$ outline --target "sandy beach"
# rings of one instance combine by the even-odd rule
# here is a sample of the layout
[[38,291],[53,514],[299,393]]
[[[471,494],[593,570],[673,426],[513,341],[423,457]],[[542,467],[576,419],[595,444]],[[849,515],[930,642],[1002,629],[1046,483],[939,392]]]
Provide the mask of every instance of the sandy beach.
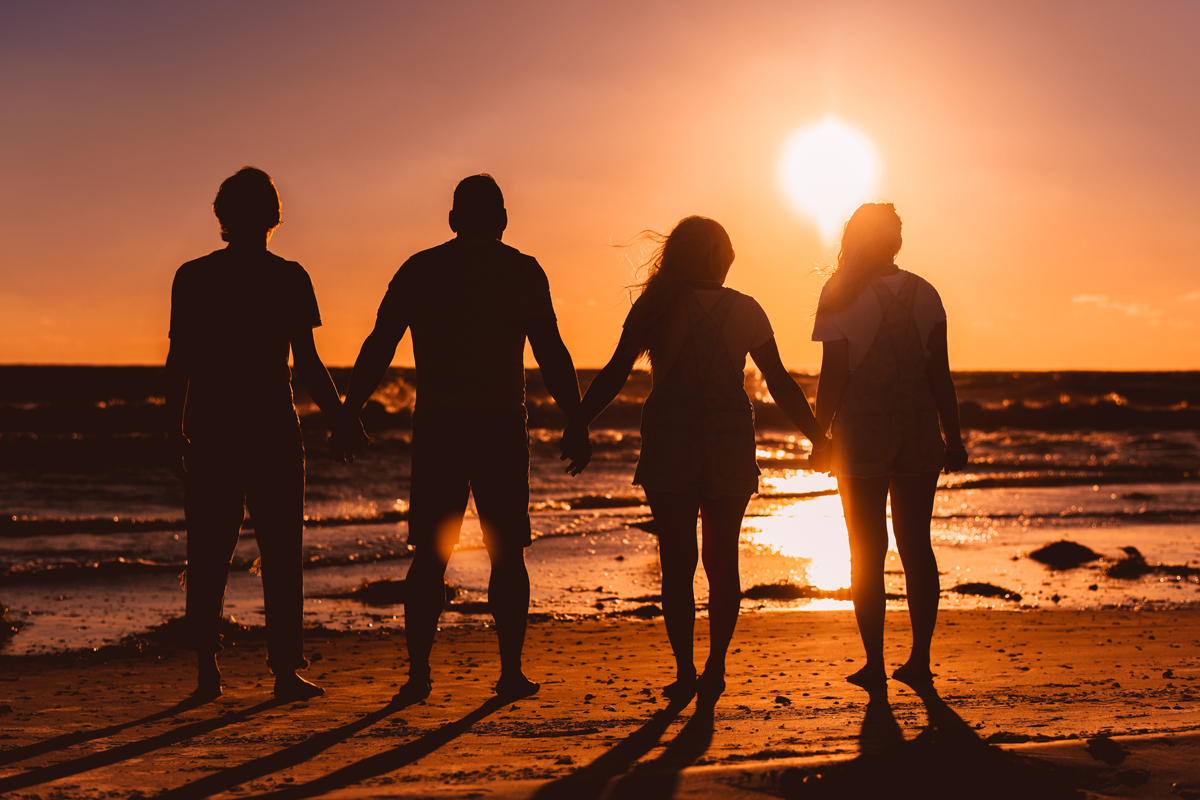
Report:
[[[1200,611],[949,611],[942,614],[934,650],[939,698],[922,698],[893,680],[888,703],[868,703],[866,694],[844,681],[862,655],[850,612],[751,613],[742,616],[730,659],[729,688],[713,709],[668,706],[659,691],[671,678],[671,660],[661,619],[542,620],[530,625],[526,671],[544,685],[539,695],[514,703],[498,704],[490,688],[498,672],[494,631],[479,627],[445,628],[434,649],[434,694],[424,703],[400,709],[387,705],[404,673],[403,634],[313,632],[305,647],[313,661],[307,675],[328,689],[325,698],[281,706],[272,701],[263,643],[250,630],[221,655],[227,693],[217,700],[197,707],[177,706],[193,686],[192,656],[155,642],[82,654],[0,659],[0,795],[17,798],[159,796],[177,798],[273,795],[284,797],[669,797],[856,796],[887,771],[893,784],[906,773],[927,795],[956,794],[974,785],[974,797],[1019,788],[1032,796],[1200,797]],[[889,612],[888,650],[900,664],[908,636],[906,614]],[[700,624],[697,660],[705,655],[704,624]],[[919,765],[935,762],[945,768],[926,772]]]

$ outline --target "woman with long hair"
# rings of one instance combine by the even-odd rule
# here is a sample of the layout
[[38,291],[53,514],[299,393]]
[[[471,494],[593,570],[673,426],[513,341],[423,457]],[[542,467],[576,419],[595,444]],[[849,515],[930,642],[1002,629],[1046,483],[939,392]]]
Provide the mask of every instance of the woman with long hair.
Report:
[[[712,219],[692,215],[679,222],[650,259],[647,279],[625,322],[623,332],[612,358],[591,384],[564,438],[578,437],[620,392],[639,357],[649,354],[654,386],[643,407],[641,452],[633,482],[642,486],[653,513],[660,554],[664,616],[677,667],[677,679],[663,690],[671,700],[688,699],[696,693],[713,701],[724,690],[725,658],[736,624],[741,597],[738,567],[738,542],[743,514],[758,486],[753,409],[744,389],[745,356],[751,354],[778,406],[814,442],[818,426],[804,394],[782,365],[771,326],[755,299],[723,286],[735,254],[726,230]],[[710,585],[710,652],[702,675],[698,679],[692,657],[695,608],[693,585],[698,556],[696,534],[697,516],[702,522],[702,558]]]
[[887,507],[890,495],[894,535],[905,573],[913,639],[909,660],[893,672],[893,678],[917,687],[931,683],[930,645],[937,617],[940,590],[937,564],[930,542],[930,524],[939,471],[960,471],[968,462],[960,431],[957,397],[948,366],[946,317],[938,292],[925,280],[893,263],[901,245],[901,221],[892,204],[863,204],[845,225],[837,266],[825,285],[817,307],[813,339],[823,342],[823,358],[817,398],[817,419],[822,433],[832,427],[831,473],[836,474],[848,529],[852,563],[852,598],[868,662],[847,680],[872,692],[885,689],[887,677],[883,657],[885,594],[883,571],[888,544]]

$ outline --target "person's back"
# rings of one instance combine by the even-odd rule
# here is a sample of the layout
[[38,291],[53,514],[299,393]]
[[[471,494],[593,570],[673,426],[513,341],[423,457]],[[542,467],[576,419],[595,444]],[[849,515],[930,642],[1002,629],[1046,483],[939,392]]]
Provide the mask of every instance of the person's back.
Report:
[[[406,578],[405,624],[410,676],[393,700],[400,703],[418,702],[429,695],[432,685],[430,653],[445,599],[444,574],[459,536],[468,498],[473,496],[492,568],[487,592],[500,643],[501,673],[495,692],[509,698],[528,696],[540,688],[521,672],[521,659],[530,589],[523,549],[532,543],[529,513],[529,462],[523,357],[527,337],[549,392],[569,418],[580,400],[573,364],[558,331],[546,276],[537,261],[500,242],[509,221],[501,190],[492,177],[483,173],[463,179],[456,188],[448,222],[458,238],[412,256],[396,273],[379,308],[374,330],[364,343],[355,364],[339,429],[351,456],[366,438],[357,415],[380,383],[405,332],[412,328],[417,375],[417,400],[413,421],[408,544],[415,549]],[[591,453],[585,434],[563,445],[576,473]]]
[[288,365],[292,331],[320,326],[321,322],[310,279],[303,267],[264,250],[227,248],[186,263],[178,270],[173,291],[171,338],[187,340],[191,366],[185,426],[191,436],[211,434],[226,437],[296,426],[291,385],[291,371]]
[[267,246],[282,217],[279,196],[268,174],[246,167],[222,183],[213,205],[227,248],[184,264],[176,273],[172,295],[167,404],[173,427],[173,468],[185,482],[185,516],[187,523],[187,645],[198,652],[198,695],[209,698],[222,692],[216,657],[226,581],[247,507],[251,507],[262,565],[268,641],[268,664],[275,674],[275,696],[280,699],[305,699],[324,692],[294,673],[308,664],[302,656],[303,587],[301,546],[304,516],[304,446],[292,398],[289,353],[316,404],[328,414],[340,407],[337,392],[315,349],[312,329],[321,323],[311,281],[302,266],[269,253]]
[[418,390],[419,408],[516,408],[525,404],[524,349],[530,319],[554,319],[548,281],[536,260],[493,238],[460,237],[412,256],[398,271],[379,310],[380,319],[406,319],[412,331]]

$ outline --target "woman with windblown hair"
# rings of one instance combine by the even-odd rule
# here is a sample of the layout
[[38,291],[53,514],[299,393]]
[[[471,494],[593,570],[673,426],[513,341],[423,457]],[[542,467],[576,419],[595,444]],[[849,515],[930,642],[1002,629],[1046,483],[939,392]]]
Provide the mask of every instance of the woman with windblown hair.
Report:
[[893,672],[893,677],[917,688],[931,683],[930,645],[936,621],[940,590],[937,564],[930,542],[930,521],[939,472],[963,470],[968,460],[960,435],[957,399],[948,364],[946,316],[938,293],[928,282],[893,263],[901,245],[901,221],[891,204],[863,204],[845,225],[837,266],[826,284],[817,307],[813,339],[823,342],[823,358],[817,400],[817,418],[822,432],[833,426],[832,471],[837,477],[849,535],[852,564],[852,597],[868,663],[846,680],[872,692],[885,690],[887,677],[883,659],[885,596],[883,571],[888,542],[887,506],[890,495],[894,534],[905,573],[913,639],[909,660]]
[[[769,321],[754,298],[722,286],[735,256],[727,232],[712,219],[695,216],[680,221],[649,261],[649,275],[624,324],[623,332],[612,358],[592,382],[564,439],[581,433],[619,393],[640,356],[649,354],[654,385],[642,413],[642,447],[633,483],[642,485],[653,513],[660,554],[664,616],[677,667],[677,679],[662,692],[671,700],[685,700],[698,693],[712,702],[724,691],[725,657],[736,624],[741,596],[738,568],[738,542],[743,514],[759,483],[752,407],[744,389],[745,355],[752,355],[778,405],[809,438],[816,440],[816,421],[803,392],[783,367]],[[702,558],[710,584],[710,651],[703,674],[697,679],[693,658],[694,601],[693,584],[697,562],[696,517],[702,520]]]

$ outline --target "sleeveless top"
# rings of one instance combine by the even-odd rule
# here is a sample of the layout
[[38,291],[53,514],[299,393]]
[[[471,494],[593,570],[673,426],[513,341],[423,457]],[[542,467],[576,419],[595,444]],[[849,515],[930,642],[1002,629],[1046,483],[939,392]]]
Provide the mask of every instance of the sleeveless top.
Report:
[[726,495],[750,495],[757,491],[759,471],[755,458],[755,437],[753,409],[744,389],[744,374],[731,357],[725,340],[724,325],[737,294],[727,290],[711,309],[706,310],[692,291],[687,293],[684,305],[689,327],[684,343],[665,375],[655,377],[654,386],[643,407],[641,450],[633,483],[653,490],[677,492],[700,489],[705,496]]
[[877,294],[883,318],[867,353],[846,382],[834,420],[832,464],[834,475],[853,477],[872,477],[896,474],[911,475],[940,470],[944,462],[944,447],[936,405],[926,370],[925,350],[912,310],[917,283],[915,276],[909,276],[894,295],[878,277],[869,284],[869,289]]

